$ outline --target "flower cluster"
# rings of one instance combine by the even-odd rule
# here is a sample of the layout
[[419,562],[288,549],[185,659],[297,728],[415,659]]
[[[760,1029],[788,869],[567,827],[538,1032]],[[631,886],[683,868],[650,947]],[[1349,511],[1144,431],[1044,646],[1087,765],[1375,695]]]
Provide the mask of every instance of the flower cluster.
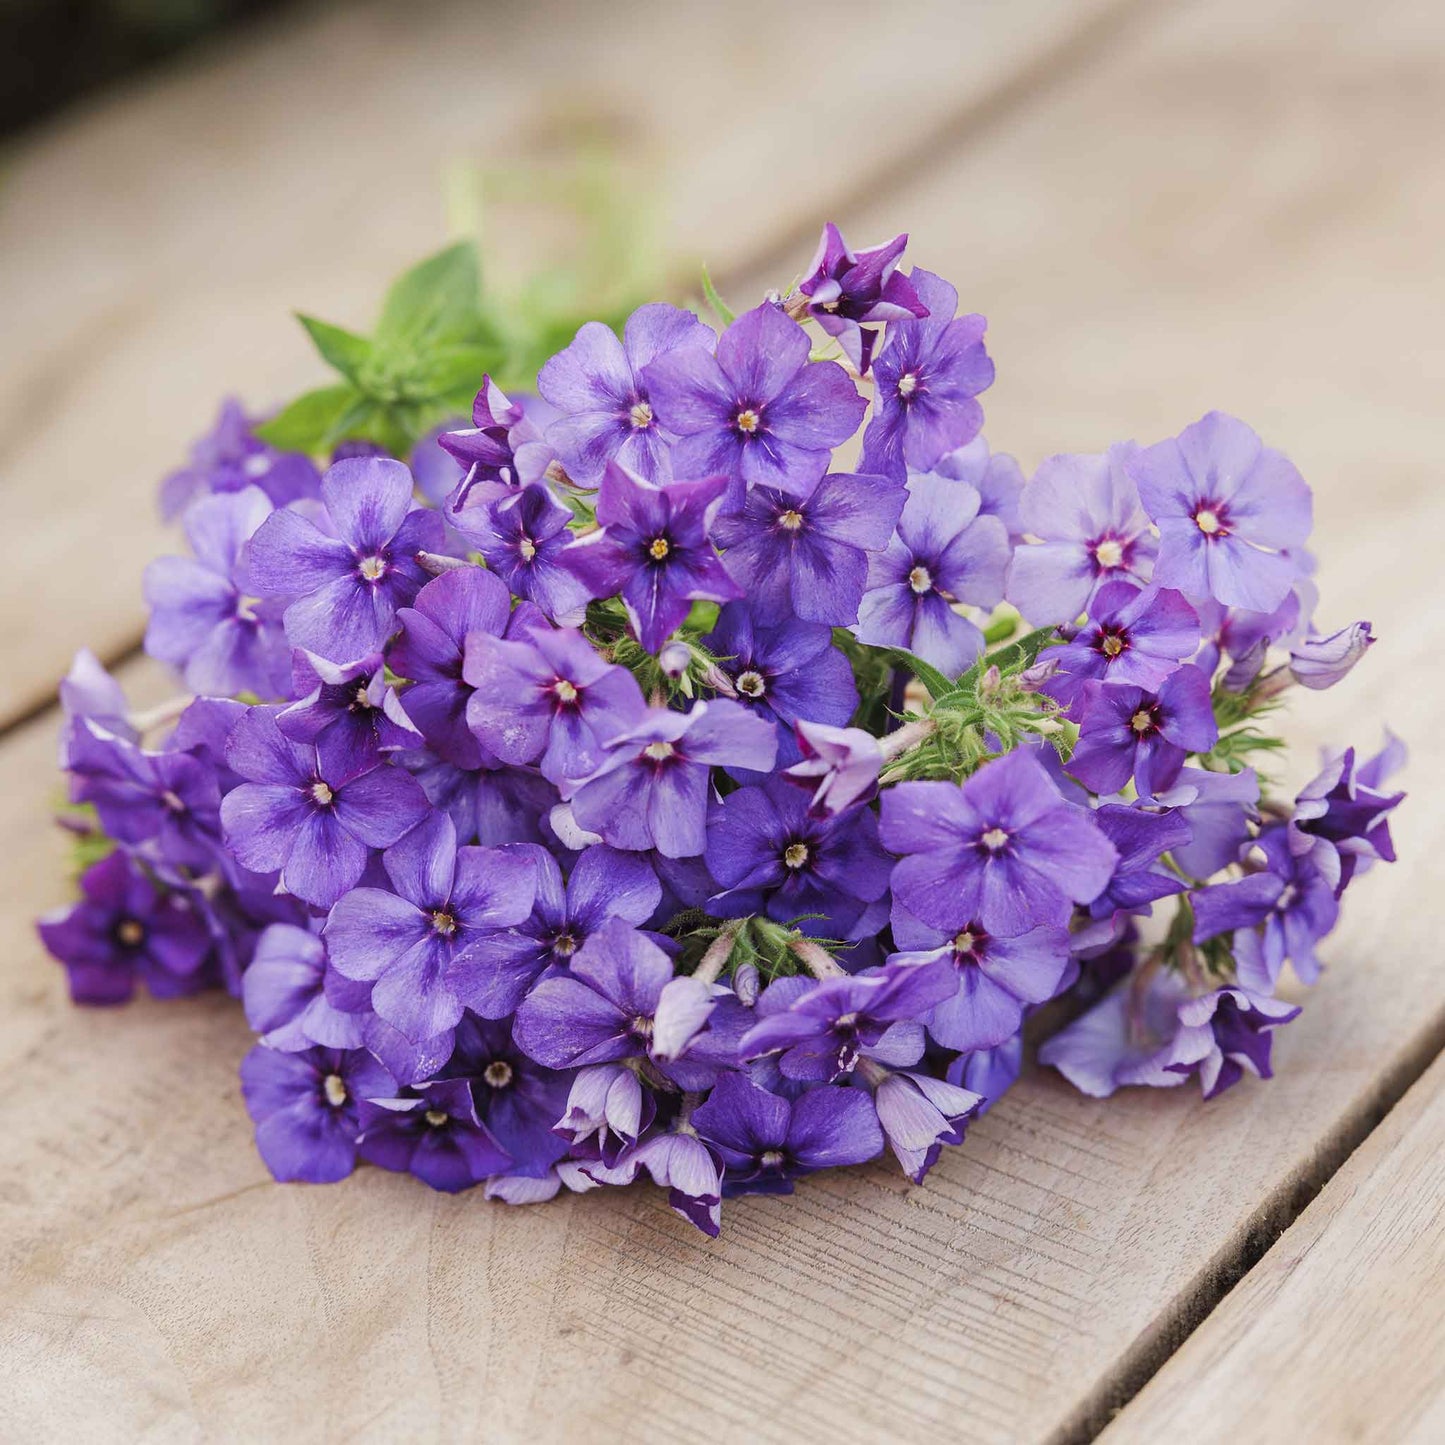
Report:
[[[830,225],[805,279],[716,328],[669,304],[643,305],[620,332],[592,321],[540,369],[534,395],[509,397],[482,375],[470,424],[421,432],[425,412],[388,409],[385,428],[284,452],[233,403],[163,492],[190,549],[149,566],[147,651],[178,671],[188,695],[138,716],[94,657],[82,653],[62,690],[69,826],[83,847],[79,902],[39,923],[83,1004],[229,988],[259,1039],[240,1067],[260,1153],[278,1180],[335,1181],[363,1162],[518,1204],[650,1176],[684,1217],[715,1235],[722,1201],[890,1152],[914,1182],[1018,1076],[1026,1023],[1047,1004],[1041,1059],[1089,1094],[1197,1078],[1206,1096],[1269,1070],[1272,1033],[1299,1011],[1277,995],[1286,970],[1310,984],[1344,892],[1375,860],[1390,860],[1397,742],[1367,760],[1346,749],[1293,799],[1270,793],[1264,771],[1281,744],[1266,723],[1291,688],[1324,689],[1346,675],[1374,641],[1368,623],[1316,630],[1308,487],[1245,423],[1214,412],[1155,445],[1049,458],[1030,478],[981,439],[981,396],[994,378],[983,323],[939,276],[900,268],[906,237],[856,253]],[[419,281],[404,293],[423,317],[444,303]],[[832,459],[862,429],[851,470]]]

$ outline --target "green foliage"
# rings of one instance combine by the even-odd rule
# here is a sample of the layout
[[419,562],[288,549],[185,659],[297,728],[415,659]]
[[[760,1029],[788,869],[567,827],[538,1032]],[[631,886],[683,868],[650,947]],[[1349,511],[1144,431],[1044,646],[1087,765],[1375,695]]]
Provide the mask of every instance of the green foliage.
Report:
[[705,264],[701,271],[701,284],[704,298],[717,319],[723,326],[731,325],[735,318],[735,313],[727,306],[718,293]]

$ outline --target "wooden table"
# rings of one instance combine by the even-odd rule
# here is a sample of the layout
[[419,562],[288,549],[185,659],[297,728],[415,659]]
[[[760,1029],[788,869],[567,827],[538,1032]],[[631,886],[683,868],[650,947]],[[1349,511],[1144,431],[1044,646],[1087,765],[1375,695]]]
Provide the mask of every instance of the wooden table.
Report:
[[[1052,0],[584,6],[336,5],[263,29],[26,140],[0,176],[1,609],[6,621],[0,748],[0,1141],[0,1440],[599,1440],[1340,1441],[1445,1439],[1445,1124],[1442,812],[1426,773],[1439,752],[1442,491],[1445,8],[1397,0],[1362,7],[1339,0]],[[1277,1045],[1279,1077],[1203,1106],[1189,1089],[1087,1101],[1050,1074],[1031,1073],[918,1190],[882,1166],[809,1181],[792,1200],[739,1201],[710,1245],[641,1188],[510,1210],[369,1169],[335,1188],[275,1187],[255,1156],[234,1073],[249,1038],[236,1006],[220,997],[99,1014],[71,1009],[29,920],[65,895],[61,845],[49,830],[57,680],[82,642],[115,659],[140,698],[166,690],[156,669],[138,659],[141,568],[171,544],[152,512],[153,485],[229,389],[260,405],[314,379],[290,306],[361,324],[387,275],[439,241],[447,166],[481,157],[541,166],[600,132],[661,198],[668,249],[681,266],[703,256],[735,299],[791,279],[827,216],[863,242],[909,228],[914,259],[956,280],[966,305],[987,313],[1000,380],[986,398],[990,439],[1024,460],[1168,434],[1213,405],[1242,414],[1295,459],[1316,490],[1324,622],[1370,617],[1382,639],[1363,668],[1292,721],[1301,761],[1328,739],[1374,746],[1386,718],[1416,749],[1396,866],[1362,882],[1326,951],[1329,973]],[[522,233],[498,237],[504,269],[532,248]]]

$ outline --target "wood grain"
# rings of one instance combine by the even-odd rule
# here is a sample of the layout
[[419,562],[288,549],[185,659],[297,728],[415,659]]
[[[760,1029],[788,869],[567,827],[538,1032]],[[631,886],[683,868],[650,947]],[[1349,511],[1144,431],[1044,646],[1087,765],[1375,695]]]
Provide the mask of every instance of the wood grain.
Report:
[[1242,1282],[1101,1437],[1101,1445],[1131,1445],[1162,1440],[1256,1442],[1301,1438],[1324,1445],[1439,1441],[1445,1412],[1445,1126],[1445,1058],[1440,1058]]
[[[10,159],[0,191],[0,305],[9,343],[0,362],[0,492],[8,521],[0,540],[0,610],[23,618],[8,646],[0,725],[46,700],[79,645],[112,658],[139,642],[144,620],[138,584],[147,560],[175,545],[154,512],[155,487],[230,392],[262,410],[321,380],[322,370],[288,313],[295,307],[366,329],[386,280],[443,240],[446,179],[460,167],[510,168],[523,177],[554,175],[581,151],[604,148],[637,195],[657,204],[659,243],[691,285],[703,258],[720,274],[802,230],[795,266],[804,264],[825,213],[989,102],[1105,37],[1139,0],[902,0],[882,24],[867,4],[676,3],[473,5],[457,0],[321,6],[147,88],[64,123]],[[516,205],[491,218],[486,244],[503,285],[552,258],[568,229],[556,214]],[[862,100],[888,77],[908,74],[910,84],[891,87],[886,127]]]

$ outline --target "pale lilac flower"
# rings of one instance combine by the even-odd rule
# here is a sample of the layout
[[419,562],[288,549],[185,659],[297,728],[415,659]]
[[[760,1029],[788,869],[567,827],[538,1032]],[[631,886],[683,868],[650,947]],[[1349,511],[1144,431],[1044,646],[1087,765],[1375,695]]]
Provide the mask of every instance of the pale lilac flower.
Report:
[[884,758],[878,740],[864,729],[832,727],[801,720],[794,729],[801,759],[781,774],[791,782],[814,791],[808,810],[812,817],[834,817],[856,803],[869,801],[875,793]]
[[1323,690],[1333,686],[1347,676],[1376,639],[1371,632],[1371,623],[1357,622],[1324,637],[1309,637],[1296,642],[1290,652],[1290,674],[1298,684],[1311,690]]

